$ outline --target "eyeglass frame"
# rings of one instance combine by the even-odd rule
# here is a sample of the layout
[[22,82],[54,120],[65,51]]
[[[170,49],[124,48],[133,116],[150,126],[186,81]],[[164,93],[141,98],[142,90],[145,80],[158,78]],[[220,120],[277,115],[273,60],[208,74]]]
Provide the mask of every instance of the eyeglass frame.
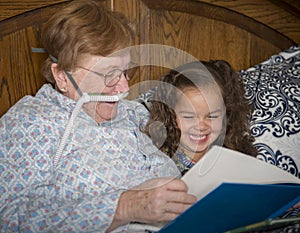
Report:
[[[114,69],[105,74],[103,74],[99,72],[80,66],[77,67],[93,73],[93,74],[97,74],[96,75],[104,78],[104,83],[106,87],[113,87],[118,84],[121,79],[122,75],[123,74],[126,80],[128,81],[132,78],[127,74],[127,70],[132,69],[130,68],[128,68],[124,70],[120,69]],[[107,75],[109,75],[111,73],[115,72],[118,71],[120,72],[120,74],[114,77],[107,83]],[[111,85],[108,84],[111,82],[117,78],[117,79],[118,80]],[[131,67],[133,68],[135,67]]]
[[[102,74],[98,72],[85,68],[81,66],[78,67],[81,68],[85,70],[89,71],[99,76],[101,76],[105,78],[104,82],[107,87],[112,87],[116,85],[120,80],[121,78],[121,74],[124,74],[126,80],[129,81],[131,77],[130,78],[126,72],[129,68],[125,69],[127,70],[115,69],[116,70],[120,70],[121,72],[121,73],[118,77],[118,81],[113,85],[112,86],[108,86],[106,83],[106,77],[104,77],[108,74]],[[75,81],[73,77],[69,71],[65,71],[66,74],[76,90],[78,92],[79,96],[82,96],[83,94],[81,90]],[[58,63],[58,59],[52,55],[50,53],[49,55],[50,59],[55,63]],[[135,66],[131,67],[133,68],[137,67],[137,65],[133,63]],[[111,72],[114,70],[110,71]],[[124,72],[125,70],[125,74]]]

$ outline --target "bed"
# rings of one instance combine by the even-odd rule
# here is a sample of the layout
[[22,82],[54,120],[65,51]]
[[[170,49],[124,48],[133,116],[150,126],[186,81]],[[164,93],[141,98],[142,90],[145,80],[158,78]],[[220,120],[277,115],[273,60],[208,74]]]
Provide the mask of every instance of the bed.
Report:
[[[260,158],[276,165],[300,178],[300,87],[299,80],[300,72],[299,49],[300,39],[300,2],[291,0],[163,0],[100,0],[107,7],[113,10],[123,12],[127,18],[131,21],[136,33],[135,41],[137,45],[146,44],[157,44],[172,47],[185,52],[200,60],[221,59],[228,60],[239,73],[245,82],[248,101],[255,104],[255,110],[251,123],[252,132],[255,136]],[[4,114],[9,108],[25,95],[33,95],[45,82],[40,73],[40,68],[43,61],[48,55],[42,51],[41,36],[42,25],[52,14],[70,1],[63,0],[47,0],[43,1],[27,0],[8,0],[0,2],[0,78],[1,82],[0,97],[0,116]],[[150,86],[138,84],[157,79],[166,71],[167,67],[145,65],[140,67],[134,78],[130,83],[134,96],[147,92]],[[162,60],[170,58],[163,56],[157,56]]]

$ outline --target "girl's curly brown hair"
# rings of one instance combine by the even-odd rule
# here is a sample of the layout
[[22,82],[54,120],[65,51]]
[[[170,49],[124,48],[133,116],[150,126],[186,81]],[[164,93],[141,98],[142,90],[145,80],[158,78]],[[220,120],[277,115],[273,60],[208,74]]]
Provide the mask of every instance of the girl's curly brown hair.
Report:
[[253,156],[257,156],[257,149],[253,146],[254,138],[250,133],[249,122],[253,109],[245,98],[245,91],[243,82],[238,73],[234,71],[228,62],[220,60],[206,62],[206,61],[188,63],[172,70],[166,75],[162,77],[161,81],[152,97],[150,111],[150,119],[145,128],[145,132],[150,136],[156,146],[162,151],[172,157],[176,151],[180,142],[181,132],[178,127],[176,119],[175,106],[177,102],[178,91],[182,92],[187,87],[203,88],[205,85],[214,83],[218,85],[222,95],[226,110],[226,116],[224,119],[224,133],[217,139],[215,143],[222,141],[224,147],[242,152]]

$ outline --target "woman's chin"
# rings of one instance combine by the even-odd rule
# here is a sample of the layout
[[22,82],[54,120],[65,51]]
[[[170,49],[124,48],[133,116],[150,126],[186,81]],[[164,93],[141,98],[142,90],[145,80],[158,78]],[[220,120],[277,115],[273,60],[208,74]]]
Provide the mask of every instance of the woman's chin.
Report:
[[111,120],[116,117],[117,113],[117,110],[118,102],[103,102],[105,103],[101,103],[101,107],[100,104],[98,105],[96,110],[97,116],[101,118],[103,122],[104,121],[108,121]]

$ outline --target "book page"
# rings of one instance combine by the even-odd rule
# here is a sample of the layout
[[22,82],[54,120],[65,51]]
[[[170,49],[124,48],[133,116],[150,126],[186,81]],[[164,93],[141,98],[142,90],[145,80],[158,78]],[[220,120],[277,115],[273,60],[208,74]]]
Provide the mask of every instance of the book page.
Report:
[[224,182],[254,184],[300,184],[300,179],[285,171],[273,165],[239,152],[218,146],[214,146],[181,178],[188,185],[188,192],[195,195],[199,200],[206,195],[222,183]]

